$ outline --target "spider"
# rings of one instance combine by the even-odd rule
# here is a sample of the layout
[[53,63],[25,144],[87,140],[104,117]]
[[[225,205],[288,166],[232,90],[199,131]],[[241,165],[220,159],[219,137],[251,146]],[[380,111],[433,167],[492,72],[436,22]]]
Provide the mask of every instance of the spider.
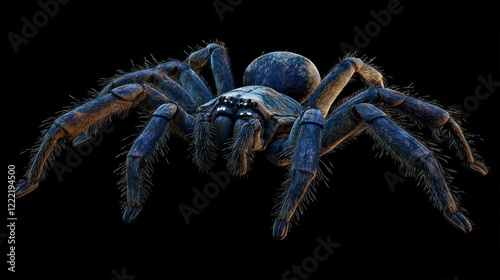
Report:
[[[287,51],[278,51],[262,54],[251,62],[245,70],[241,87],[235,87],[227,50],[222,42],[212,42],[190,52],[184,61],[174,59],[153,65],[149,63],[127,73],[121,72],[104,83],[102,89],[90,100],[74,106],[49,123],[32,152],[30,163],[24,178],[17,187],[17,197],[22,197],[37,188],[51,162],[68,140],[77,145],[88,140],[114,117],[125,117],[130,110],[136,109],[149,115],[147,121],[128,151],[124,166],[121,186],[123,197],[123,221],[133,222],[142,209],[151,187],[149,177],[152,172],[152,164],[159,158],[164,157],[168,140],[172,136],[179,137],[189,142],[192,149],[192,159],[200,171],[208,172],[219,157],[225,157],[228,173],[239,178],[250,171],[253,159],[259,154],[263,155],[273,164],[287,169],[287,174],[276,197],[272,235],[279,240],[284,239],[312,197],[317,182],[324,176],[320,169],[321,158],[361,133],[369,135],[381,153],[391,157],[417,179],[417,183],[426,190],[433,205],[452,224],[464,232],[471,232],[472,226],[459,202],[456,192],[448,186],[450,177],[444,169],[434,151],[406,129],[408,123],[446,137],[457,156],[468,169],[485,176],[489,170],[471,146],[459,124],[450,113],[435,102],[429,102],[385,85],[386,81],[380,70],[369,60],[351,55],[344,56],[322,79],[314,63],[302,55]],[[365,84],[361,89],[336,102],[338,96],[356,76]],[[211,71],[213,86],[201,75],[204,69]]]

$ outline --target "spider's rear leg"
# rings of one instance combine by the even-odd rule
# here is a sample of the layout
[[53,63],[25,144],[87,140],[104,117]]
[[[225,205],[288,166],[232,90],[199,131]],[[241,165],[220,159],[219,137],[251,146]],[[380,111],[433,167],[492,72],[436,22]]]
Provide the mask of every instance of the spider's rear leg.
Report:
[[[450,145],[456,152],[457,157],[461,160],[466,167],[478,174],[485,175],[488,173],[488,169],[477,154],[467,139],[465,133],[459,125],[448,112],[435,105],[421,101],[415,98],[405,96],[404,101],[398,104],[386,104],[392,107],[400,113],[406,116],[419,126],[431,129],[434,133],[439,134],[443,132]],[[385,103],[387,99],[393,99],[393,96],[402,94],[389,89],[378,89],[380,100]]]
[[419,180],[419,184],[422,184],[429,194],[434,206],[443,213],[448,220],[457,227],[465,232],[470,232],[472,229],[472,225],[459,208],[457,199],[450,190],[446,182],[445,173],[438,161],[434,156],[424,145],[393,122],[387,118],[385,113],[373,105],[362,103],[353,106],[355,112],[364,122],[368,126],[368,131],[378,146],[406,167],[415,170],[416,175]]
[[456,150],[456,154],[466,167],[475,172],[481,175],[487,175],[488,169],[476,153],[471,145],[468,141],[462,129],[449,113],[436,105],[431,104],[409,96],[391,89],[372,87],[342,105],[333,111],[341,110],[343,107],[358,103],[365,102],[373,104],[384,105],[390,107],[408,118],[419,126],[427,128],[438,134],[445,132],[445,136],[450,143],[450,146]]
[[153,114],[146,127],[137,138],[128,153],[124,171],[125,175],[122,191],[125,198],[124,204],[123,219],[126,222],[133,222],[141,210],[149,192],[149,186],[145,184],[151,175],[152,171],[151,165],[156,159],[157,154],[165,152],[166,144],[171,134],[172,127],[169,125],[174,124],[184,135],[192,133],[194,125],[194,118],[188,114],[179,106],[172,103],[161,105]]
[[[439,133],[443,130],[447,139],[456,151],[457,156],[467,168],[481,175],[485,175],[489,172],[487,168],[476,153],[471,145],[467,140],[464,133],[461,128],[448,112],[435,105],[428,103],[406,95],[393,89],[377,87],[370,87],[334,109],[330,113],[328,119],[356,104],[364,103],[368,103],[380,106],[387,106],[401,114],[406,116],[420,127],[424,127],[431,130],[435,133]],[[331,151],[331,146],[335,146],[335,143],[331,143],[324,147]]]
[[35,154],[32,155],[29,169],[26,175],[26,179],[19,183],[16,192],[19,198],[33,191],[44,178],[45,170],[62,146],[64,139],[72,140],[83,132],[114,116],[127,114],[132,104],[136,103],[142,105],[146,108],[154,107],[167,102],[169,100],[163,95],[149,87],[135,84],[130,85],[126,85],[113,89],[111,94],[101,96],[75,108],[55,120],[52,125],[46,132]]
[[[355,109],[367,124],[372,135],[393,157],[411,170],[417,170],[417,176],[430,192],[435,206],[455,225],[465,231],[470,231],[471,227],[468,221],[458,209],[454,197],[448,189],[442,168],[432,153],[412,136],[386,118],[384,113],[373,105],[388,106],[407,116],[420,126],[434,130],[451,128],[448,136],[457,152],[458,157],[462,160],[467,167],[481,175],[485,175],[488,171],[484,164],[478,159],[461,129],[448,112],[435,105],[418,100],[391,89],[376,87],[371,87],[332,110],[324,124],[321,156],[329,152],[351,136],[357,133],[356,128],[359,124],[356,117],[345,118]],[[367,115],[363,117],[362,112],[371,113],[374,121],[370,122]],[[417,158],[418,162],[407,161],[410,158]],[[416,166],[417,162],[422,166]]]

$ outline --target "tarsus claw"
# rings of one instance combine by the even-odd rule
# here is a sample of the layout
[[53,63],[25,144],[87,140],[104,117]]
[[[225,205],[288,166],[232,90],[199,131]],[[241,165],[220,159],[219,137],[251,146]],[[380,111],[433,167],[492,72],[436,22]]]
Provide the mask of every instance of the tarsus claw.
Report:
[[273,237],[278,240],[283,240],[286,236],[288,232],[289,228],[289,222],[286,221],[282,219],[276,219],[273,226]]
[[458,228],[467,233],[472,231],[472,226],[470,222],[465,216],[464,214],[459,211],[455,211],[457,212],[447,212],[446,211],[445,216],[448,220],[450,222]]
[[19,184],[16,189],[16,198],[19,198],[31,192],[38,187],[38,182],[30,185],[27,180],[23,180],[19,182]]
[[124,222],[129,223],[133,222],[135,220],[142,209],[144,207],[140,206],[126,206],[123,215],[123,220]]
[[471,170],[481,175],[485,175],[488,174],[489,170],[488,169],[483,163],[479,162],[469,162],[467,167]]
[[82,134],[75,138],[72,143],[73,146],[76,147],[87,142],[92,139],[88,134]]

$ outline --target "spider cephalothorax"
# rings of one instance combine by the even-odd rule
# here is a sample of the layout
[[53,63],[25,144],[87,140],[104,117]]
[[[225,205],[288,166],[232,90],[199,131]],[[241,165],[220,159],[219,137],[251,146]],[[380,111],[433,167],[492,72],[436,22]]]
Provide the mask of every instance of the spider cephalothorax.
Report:
[[[44,177],[45,170],[67,139],[75,146],[86,141],[112,117],[123,116],[134,107],[150,113],[148,122],[129,150],[123,170],[124,220],[129,223],[135,219],[142,208],[148,193],[147,176],[151,173],[153,160],[161,157],[170,137],[175,136],[190,142],[193,148],[192,161],[203,171],[208,172],[221,153],[227,162],[228,172],[234,176],[242,176],[249,172],[254,157],[263,154],[271,163],[288,168],[288,174],[278,195],[273,233],[275,239],[282,239],[287,235],[292,221],[298,214],[320,174],[320,158],[360,133],[366,133],[372,137],[377,147],[415,176],[428,193],[433,204],[453,225],[468,233],[473,227],[465,216],[456,196],[449,186],[449,178],[431,149],[389,118],[387,112],[405,116],[410,122],[446,137],[466,167],[482,175],[488,174],[487,168],[473,150],[459,125],[450,114],[438,106],[404,94],[397,90],[385,87],[383,75],[367,61],[350,56],[343,58],[322,80],[317,69],[310,60],[301,55],[285,51],[267,53],[255,59],[246,69],[241,87],[235,87],[226,50],[222,44],[212,43],[190,54],[186,61],[170,61],[119,75],[108,81],[95,98],[74,108],[57,118],[44,134],[32,155],[32,160],[25,179],[17,188],[18,198],[33,191]],[[367,85],[360,91],[335,103],[337,98],[355,74]],[[211,92],[200,71],[208,65],[212,69],[215,92]]]
[[[215,130],[214,134],[216,147],[221,150],[227,145],[229,152],[227,168],[232,175],[239,176],[246,174],[250,167],[249,162],[256,152],[264,150],[269,143],[279,135],[288,133],[294,121],[301,112],[301,105],[289,97],[279,93],[271,88],[262,86],[246,86],[231,91],[220,96],[216,101],[204,105],[210,108],[209,117],[213,124]],[[196,145],[196,152],[207,150]],[[201,162],[200,166],[205,166],[206,162]],[[200,137],[196,133],[194,137]],[[199,109],[203,111],[203,107]]]

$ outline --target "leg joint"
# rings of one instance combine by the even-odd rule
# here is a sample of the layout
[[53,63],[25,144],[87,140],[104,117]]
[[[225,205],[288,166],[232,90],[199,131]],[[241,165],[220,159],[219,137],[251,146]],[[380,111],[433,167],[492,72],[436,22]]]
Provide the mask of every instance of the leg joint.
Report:
[[354,106],[354,110],[357,115],[364,121],[370,123],[374,121],[375,119],[383,117],[384,119],[387,115],[384,112],[377,108],[373,105],[365,103],[361,103]]
[[111,91],[112,95],[121,100],[125,101],[132,102],[136,101],[139,95],[143,92],[144,92],[144,88],[142,85],[138,84],[129,84],[121,86],[115,88]]
[[324,122],[321,110],[310,108],[306,109],[303,113],[300,121],[300,125],[307,124],[315,124],[321,127],[322,127]]
[[167,103],[169,104],[164,104],[159,107],[158,108],[153,114],[152,116],[156,117],[160,117],[170,121],[171,120],[173,119],[178,110],[178,106],[174,103]]
[[161,70],[163,72],[170,76],[173,76],[178,77],[181,72],[190,71],[191,69],[186,63],[179,61],[171,61],[158,65],[156,68]]
[[377,88],[376,91],[378,99],[379,97],[379,102],[386,105],[391,107],[400,105],[402,103],[406,100],[406,96],[403,94],[399,92],[390,89],[384,88]]
[[344,60],[349,62],[355,67],[355,71],[357,72],[360,71],[363,67],[364,66],[364,62],[361,59],[353,57],[349,57]]

